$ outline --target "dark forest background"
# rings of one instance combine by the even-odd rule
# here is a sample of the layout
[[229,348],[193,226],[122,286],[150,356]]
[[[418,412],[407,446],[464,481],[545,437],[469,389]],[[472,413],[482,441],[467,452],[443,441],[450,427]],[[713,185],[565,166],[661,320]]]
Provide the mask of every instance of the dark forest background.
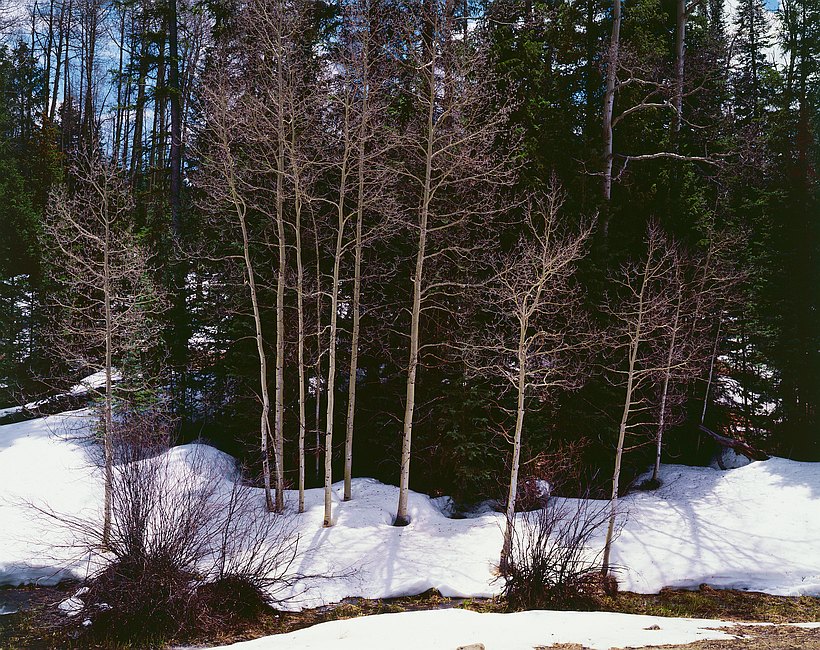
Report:
[[[236,205],[244,206],[247,259],[252,259],[272,390],[277,346],[281,346],[284,481],[295,486],[300,422],[299,321],[302,326],[307,485],[321,485],[329,384],[334,386],[333,475],[340,479],[351,381],[356,382],[353,474],[398,483],[419,233],[428,127],[450,137],[434,164],[444,182],[431,207],[428,302],[420,315],[411,488],[470,500],[503,495],[517,400],[506,376],[517,369],[514,357],[490,367],[478,361],[490,332],[496,342],[519,331],[493,290],[499,266],[513,267],[531,237],[524,225],[546,197],[562,197],[558,223],[568,234],[590,229],[564,299],[532,327],[560,333],[566,349],[533,360],[546,372],[561,354],[561,381],[533,383],[526,396],[521,478],[537,478],[561,458],[608,478],[624,406],[625,355],[616,305],[628,305],[637,274],[620,270],[647,258],[647,227],[663,231],[663,249],[677,251],[653,292],[688,296],[682,319],[688,323],[685,362],[665,363],[673,315],[668,302],[653,315],[658,325],[646,342],[640,412],[630,413],[622,486],[653,462],[660,424],[666,462],[707,463],[715,447],[698,425],[789,458],[820,461],[820,179],[820,1],[786,0],[773,12],[760,1],[625,0],[618,6],[599,0],[345,0],[338,3],[304,0],[13,0],[0,10],[0,406],[23,404],[67,388],[100,367],[100,343],[89,337],[84,355],[67,354],[59,343],[70,315],[66,292],[75,292],[54,236],[62,205],[87,187],[96,163],[114,171],[127,216],[117,224],[142,258],[141,279],[164,304],[146,311],[152,337],[113,361],[125,374],[156,378],[138,399],[163,406],[178,441],[203,438],[254,465],[259,461],[260,367]],[[350,374],[357,249],[360,253],[360,326],[356,375]],[[334,381],[329,382],[331,315],[336,314]],[[660,401],[664,377],[671,383],[669,400]],[[29,416],[33,406],[3,419]]]

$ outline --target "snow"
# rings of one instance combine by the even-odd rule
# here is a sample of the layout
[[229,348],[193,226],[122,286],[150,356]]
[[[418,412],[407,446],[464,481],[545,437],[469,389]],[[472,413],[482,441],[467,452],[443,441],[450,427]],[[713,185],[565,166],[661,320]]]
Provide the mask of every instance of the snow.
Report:
[[[662,466],[660,488],[653,492],[636,492],[621,499],[621,532],[612,549],[621,589],[651,594],[666,586],[696,588],[700,583],[787,595],[820,594],[820,478],[817,465],[774,458],[725,472],[706,467]],[[292,570],[304,575],[329,576],[302,580],[290,591],[290,608],[312,607],[354,596],[382,598],[416,594],[434,588],[449,597],[482,597],[497,594],[501,586],[494,572],[502,541],[503,515],[488,510],[463,519],[447,518],[450,500],[409,493],[410,526],[392,527],[399,489],[364,477],[353,481],[354,501],[342,502],[342,483],[333,486],[333,528],[323,528],[323,490],[307,490],[305,514],[292,515],[299,535],[299,553]],[[70,515],[99,516],[102,499],[101,473],[95,463],[97,447],[76,434],[87,433],[92,418],[86,410],[0,426],[0,584],[54,583],[67,574],[82,578],[88,569],[88,558],[78,555],[66,533],[35,512],[30,503]],[[227,489],[235,476],[232,458],[205,445],[187,445],[167,451],[170,467],[188,471],[196,466],[194,456],[205,460],[210,472]],[[288,511],[295,512],[297,494],[287,493]],[[258,514],[265,516],[260,489]]]
[[704,582],[716,587],[754,590],[783,595],[820,594],[820,489],[819,464],[772,458],[727,471],[674,465],[663,466],[660,476],[663,486],[654,492],[637,492],[625,499],[626,522],[613,551],[614,562],[627,567],[619,576],[620,588],[643,593],[657,592],[663,586],[694,587]]
[[511,614],[483,614],[461,609],[452,609],[377,615],[325,623],[291,633],[266,637],[223,647],[239,650],[355,650],[450,650],[474,643],[482,643],[487,650],[525,650],[560,643],[577,643],[589,648],[606,650],[612,647],[681,644],[702,640],[734,639],[733,635],[718,629],[733,624],[714,620],[668,618],[599,612],[530,611]]
[[60,548],[72,542],[47,519],[37,514],[34,507],[46,507],[58,512],[79,515],[92,515],[100,509],[102,489],[99,473],[93,462],[95,449],[81,438],[88,432],[89,411],[77,411],[0,426],[0,585],[18,585],[27,583],[56,584],[63,577],[82,574],[69,548]]
[[63,614],[69,617],[77,616],[84,609],[84,603],[81,597],[90,591],[88,587],[81,587],[75,594],[59,603],[58,610]]

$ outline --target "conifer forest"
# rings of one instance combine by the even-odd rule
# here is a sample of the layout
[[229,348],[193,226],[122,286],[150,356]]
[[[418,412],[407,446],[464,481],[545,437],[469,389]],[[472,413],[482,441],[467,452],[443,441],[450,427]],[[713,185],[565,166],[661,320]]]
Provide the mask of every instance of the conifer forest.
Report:
[[242,460],[271,512],[284,509],[284,492],[325,487],[325,526],[331,521],[330,484],[343,480],[346,500],[363,475],[399,487],[394,523],[408,523],[408,490],[450,495],[464,503],[498,497],[510,513],[556,465],[612,503],[640,473],[663,462],[706,464],[716,441],[797,460],[820,461],[820,2],[813,0],[338,0],[0,0],[0,402],[57,411],[80,405],[72,385],[99,372],[94,388],[108,471],[124,436],[206,442]]

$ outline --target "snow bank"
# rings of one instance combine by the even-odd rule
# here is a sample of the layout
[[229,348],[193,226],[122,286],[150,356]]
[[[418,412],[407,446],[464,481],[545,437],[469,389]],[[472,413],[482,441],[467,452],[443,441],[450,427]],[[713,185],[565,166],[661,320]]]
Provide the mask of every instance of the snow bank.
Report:
[[624,500],[624,528],[614,547],[614,561],[627,568],[618,576],[623,589],[646,593],[656,592],[664,586],[691,587],[704,583],[719,587],[754,590],[783,595],[820,594],[820,464],[772,458],[729,471],[672,465],[661,467],[662,487],[656,491],[634,493]]
[[74,515],[91,516],[99,510],[102,499],[102,482],[94,461],[95,448],[81,439],[88,433],[88,411],[79,411],[0,426],[0,584],[17,585],[28,583],[54,584],[64,577],[81,573],[81,558],[72,557],[71,540],[65,531],[58,529],[48,518],[38,514],[35,508],[43,508]]
[[[352,481],[353,501],[342,503],[343,483],[333,485],[333,528],[323,528],[323,490],[315,489],[306,491],[306,511],[298,520],[301,553],[295,568],[296,573],[333,576],[328,579],[304,581],[292,592],[296,602],[303,607],[335,602],[349,596],[380,598],[417,594],[432,588],[449,597],[490,596],[497,592],[498,585],[493,583],[493,565],[500,551],[502,540],[499,516],[495,513],[471,519],[448,519],[441,511],[439,504],[425,495],[411,492],[408,499],[408,510],[411,522],[407,527],[394,527],[392,522],[398,500],[398,488],[374,480],[359,478]],[[288,507],[296,508],[296,493],[288,495]]]
[[362,650],[449,650],[473,643],[482,643],[487,650],[529,650],[558,643],[576,643],[588,648],[605,650],[616,647],[690,643],[699,640],[732,639],[736,637],[718,629],[732,624],[713,620],[667,618],[598,612],[574,612],[532,611],[509,614],[484,614],[458,609],[377,615],[325,623],[287,634],[271,636],[223,647],[239,650]]
[[[655,492],[638,492],[622,499],[622,531],[613,548],[613,562],[620,566],[621,589],[650,593],[667,586],[696,587],[701,583],[781,594],[820,594],[820,465],[774,458],[729,471],[671,465],[662,467],[662,487]],[[446,501],[411,492],[409,498],[410,525],[399,529],[391,525],[398,498],[398,488],[369,479],[353,480],[354,501],[342,502],[342,484],[333,485],[333,528],[323,528],[323,490],[307,490],[305,514],[292,516],[299,536],[299,553],[292,570],[300,574],[330,576],[301,581],[289,592],[292,608],[318,606],[352,596],[381,598],[415,594],[434,588],[451,597],[492,596],[501,588],[493,572],[501,547],[503,517],[489,511],[467,519],[448,519]],[[73,436],[71,430],[88,428],[88,412],[80,411],[0,427],[0,584],[53,583],[67,572],[82,578],[87,568],[87,558],[71,556],[66,534],[35,515],[27,503],[45,505],[57,512],[88,516],[99,514],[102,497],[101,475],[94,462],[96,447]],[[203,445],[188,445],[169,450],[169,466],[191,471],[204,465],[192,461],[195,456],[208,467],[208,480],[223,481],[226,491],[236,476],[231,457]],[[287,493],[288,511],[296,511],[296,492]],[[259,517],[268,516],[259,490]]]
[[[93,419],[89,410],[77,411],[0,426],[0,585],[18,585],[32,583],[51,586],[68,577],[83,578],[92,567],[81,540],[47,513],[93,521],[102,519],[103,487],[101,450],[91,439]],[[193,473],[199,473],[198,480],[223,480],[227,489],[236,472],[234,459],[217,449],[203,445],[183,445],[167,452],[168,469],[180,484],[196,486],[188,477]]]

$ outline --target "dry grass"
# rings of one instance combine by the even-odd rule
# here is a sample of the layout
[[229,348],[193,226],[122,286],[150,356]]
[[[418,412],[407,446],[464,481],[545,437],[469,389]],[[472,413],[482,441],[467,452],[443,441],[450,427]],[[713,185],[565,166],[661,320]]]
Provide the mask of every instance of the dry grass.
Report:
[[[648,595],[623,592],[614,598],[606,597],[599,602],[599,609],[625,613],[772,623],[820,621],[820,598],[772,596],[760,593],[713,589],[704,585],[699,591],[689,591],[666,589],[658,594]],[[220,645],[293,631],[329,621],[379,614],[445,608],[463,608],[479,612],[507,612],[506,604],[497,599],[449,599],[432,590],[416,596],[383,600],[349,599],[337,604],[296,613],[267,609],[251,621],[203,638],[187,638],[184,642],[205,645]],[[32,609],[20,614],[5,617],[0,630],[0,647],[6,650],[18,648],[47,649],[55,648],[55,637],[49,631],[56,619],[56,603],[72,594],[77,584],[68,584],[52,588],[38,588]],[[820,650],[820,630],[810,630],[787,626],[743,627],[733,629],[744,636],[734,641],[706,641],[679,647],[694,650],[722,650],[739,649],[784,650],[794,648]],[[583,650],[581,645],[566,644],[550,647],[556,650]]]
[[800,597],[775,596],[763,593],[732,590],[718,590],[703,584],[699,590],[683,590],[663,589],[660,593],[648,595],[625,592],[612,599],[604,599],[600,604],[602,610],[626,613],[679,617],[706,618],[739,621],[778,623],[795,622],[820,622],[820,598],[804,596]]

